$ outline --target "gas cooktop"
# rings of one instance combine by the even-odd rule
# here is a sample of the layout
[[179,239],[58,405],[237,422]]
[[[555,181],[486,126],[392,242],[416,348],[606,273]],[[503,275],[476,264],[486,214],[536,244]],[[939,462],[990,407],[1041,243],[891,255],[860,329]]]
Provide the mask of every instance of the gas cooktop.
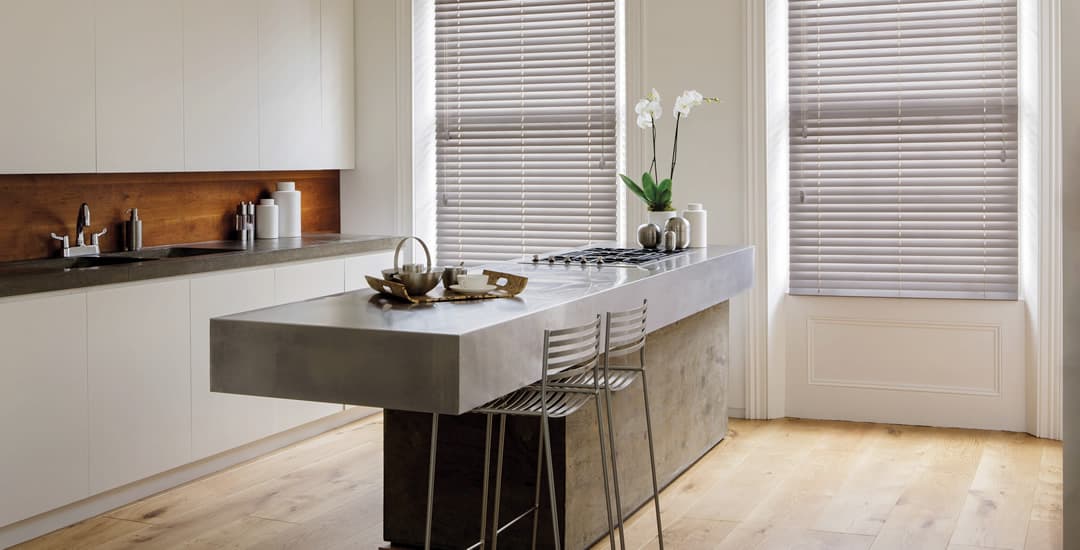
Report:
[[669,252],[665,251],[636,248],[632,249],[622,248],[590,248],[586,249],[575,250],[549,255],[533,255],[530,262],[535,264],[598,265],[607,265],[628,267],[635,266],[646,266],[684,252],[684,250],[678,250]]

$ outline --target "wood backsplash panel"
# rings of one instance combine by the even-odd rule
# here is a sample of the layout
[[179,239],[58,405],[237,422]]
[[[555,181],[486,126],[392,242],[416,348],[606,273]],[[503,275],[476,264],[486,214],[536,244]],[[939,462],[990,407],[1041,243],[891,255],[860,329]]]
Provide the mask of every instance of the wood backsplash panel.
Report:
[[49,238],[50,232],[69,235],[73,247],[76,216],[81,203],[87,202],[91,210],[91,230],[96,233],[106,226],[109,232],[101,238],[102,252],[123,250],[123,225],[129,208],[137,207],[143,223],[143,246],[167,245],[234,238],[233,225],[236,203],[269,196],[277,181],[294,181],[302,196],[302,230],[307,233],[340,232],[340,178],[337,170],[316,171],[87,174],[0,175],[0,261],[41,258],[57,255],[61,244]]

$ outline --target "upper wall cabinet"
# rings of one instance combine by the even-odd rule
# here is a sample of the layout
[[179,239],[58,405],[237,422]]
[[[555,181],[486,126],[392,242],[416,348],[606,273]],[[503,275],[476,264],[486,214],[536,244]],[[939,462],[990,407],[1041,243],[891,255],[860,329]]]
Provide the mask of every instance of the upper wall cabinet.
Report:
[[179,171],[184,169],[183,128],[183,6],[181,0],[97,0],[96,19],[97,171],[105,172]]
[[321,160],[322,139],[321,106],[321,9],[319,0],[260,0],[258,21],[260,38],[259,55],[259,76],[260,164],[263,169],[304,169]]
[[260,170],[265,169],[347,169],[355,167],[353,0],[0,0],[0,148],[0,173]]
[[325,161],[327,165],[348,169],[355,168],[355,85],[353,0],[322,0],[321,43],[322,123]]
[[0,72],[3,76],[0,86],[0,172],[18,173],[71,172],[91,172],[95,170],[94,147],[94,55],[92,46],[94,38],[93,4],[84,0],[5,0],[0,3]]
[[259,164],[259,55],[258,0],[184,0],[184,56],[183,75],[185,168],[194,171],[226,170],[238,168],[257,168]]

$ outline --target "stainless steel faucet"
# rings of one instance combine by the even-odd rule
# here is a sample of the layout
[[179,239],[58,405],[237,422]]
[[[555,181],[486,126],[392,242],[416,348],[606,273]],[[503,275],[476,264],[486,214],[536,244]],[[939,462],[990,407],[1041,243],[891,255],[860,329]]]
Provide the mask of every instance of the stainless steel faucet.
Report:
[[50,234],[51,238],[62,242],[62,248],[61,253],[63,257],[70,257],[92,255],[96,255],[100,253],[99,242],[100,236],[107,234],[107,227],[96,233],[91,233],[91,244],[86,245],[85,242],[84,232],[91,222],[89,205],[83,202],[77,215],[76,226],[76,247],[70,247],[68,235],[60,236],[54,233]]
[[89,205],[86,203],[82,203],[77,214],[76,227],[76,246],[85,246],[84,232],[91,222]]

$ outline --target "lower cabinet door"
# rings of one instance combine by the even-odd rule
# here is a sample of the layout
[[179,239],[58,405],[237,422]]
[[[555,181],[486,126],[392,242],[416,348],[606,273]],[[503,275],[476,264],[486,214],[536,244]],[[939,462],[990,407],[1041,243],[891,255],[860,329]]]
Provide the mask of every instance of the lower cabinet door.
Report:
[[[275,303],[280,305],[344,292],[345,263],[343,259],[330,260],[279,267],[275,269]],[[275,416],[274,427],[275,431],[281,431],[316,420],[343,410],[343,405],[293,400],[280,399],[275,401]]]
[[189,280],[182,279],[96,290],[87,293],[89,426],[91,493],[101,492],[188,463],[191,458],[191,406]]
[[274,270],[270,268],[252,271],[239,271],[191,279],[191,359],[192,459],[197,460],[266,437],[274,432],[274,399],[259,397],[210,392],[209,335],[209,320],[214,317],[233,314],[271,306],[274,302]]
[[0,302],[0,449],[0,527],[89,496],[87,466],[88,456],[87,423],[86,300],[84,293],[60,296]]
[[393,267],[394,259],[394,251],[381,251],[358,256],[349,257],[344,260],[345,278],[344,286],[346,292],[369,288],[365,277],[369,275],[381,278],[381,270]]

